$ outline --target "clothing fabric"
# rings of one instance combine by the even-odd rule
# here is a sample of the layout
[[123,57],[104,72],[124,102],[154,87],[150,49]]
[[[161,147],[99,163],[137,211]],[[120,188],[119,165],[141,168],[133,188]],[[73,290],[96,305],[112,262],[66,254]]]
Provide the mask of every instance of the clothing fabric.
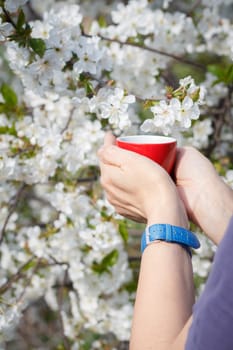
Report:
[[207,281],[206,286],[201,296],[193,308],[193,321],[189,330],[186,343],[185,350],[233,350],[233,217],[232,217],[224,236],[217,250],[209,277]]

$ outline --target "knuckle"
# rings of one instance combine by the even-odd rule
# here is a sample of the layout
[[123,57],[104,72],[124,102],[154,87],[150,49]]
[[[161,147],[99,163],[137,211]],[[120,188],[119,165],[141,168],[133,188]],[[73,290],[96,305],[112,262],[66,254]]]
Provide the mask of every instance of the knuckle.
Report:
[[115,209],[117,213],[118,214],[124,216],[125,213],[124,212],[122,208],[116,207],[115,208]]
[[107,191],[106,193],[106,197],[109,203],[115,207],[114,203],[115,203],[113,198]]

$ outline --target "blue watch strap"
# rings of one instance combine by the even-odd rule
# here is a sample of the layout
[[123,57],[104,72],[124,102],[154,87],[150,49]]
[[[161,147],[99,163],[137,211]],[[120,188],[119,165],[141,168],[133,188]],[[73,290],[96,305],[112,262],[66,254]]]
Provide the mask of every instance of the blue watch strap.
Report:
[[156,225],[147,226],[145,231],[142,236],[141,241],[141,252],[143,252],[147,245],[157,240],[162,240],[168,242],[172,242],[182,244],[182,245],[196,249],[200,247],[200,243],[198,239],[195,234],[188,230],[182,227],[170,225],[168,224],[154,224]]

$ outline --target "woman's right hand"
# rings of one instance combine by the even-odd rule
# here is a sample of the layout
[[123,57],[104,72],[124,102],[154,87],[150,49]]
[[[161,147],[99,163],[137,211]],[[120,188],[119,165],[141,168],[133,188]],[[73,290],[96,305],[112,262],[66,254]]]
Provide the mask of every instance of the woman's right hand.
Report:
[[213,242],[217,244],[221,241],[230,219],[233,214],[233,191],[222,179],[217,173],[211,162],[198,151],[191,147],[178,148],[177,159],[175,169],[175,180],[179,194],[185,206],[190,219],[202,229]]
[[160,166],[151,160],[134,152],[121,149],[115,145],[115,137],[108,132],[105,137],[104,144],[98,151],[98,156],[100,161],[101,179],[101,183],[105,191],[108,201],[114,206],[116,211],[120,214],[135,221],[144,222],[150,225],[158,223],[165,223],[188,228],[188,218],[181,199],[178,195],[176,187],[168,173]]

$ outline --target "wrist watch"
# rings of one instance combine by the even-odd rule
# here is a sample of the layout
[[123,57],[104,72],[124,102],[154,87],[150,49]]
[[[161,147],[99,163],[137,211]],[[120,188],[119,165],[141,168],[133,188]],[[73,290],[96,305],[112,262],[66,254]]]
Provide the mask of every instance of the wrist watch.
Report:
[[178,243],[182,245],[196,249],[200,247],[200,243],[198,239],[195,234],[188,230],[182,227],[166,224],[154,224],[146,227],[145,231],[142,236],[141,241],[141,252],[143,252],[148,245],[156,240],[169,242]]

